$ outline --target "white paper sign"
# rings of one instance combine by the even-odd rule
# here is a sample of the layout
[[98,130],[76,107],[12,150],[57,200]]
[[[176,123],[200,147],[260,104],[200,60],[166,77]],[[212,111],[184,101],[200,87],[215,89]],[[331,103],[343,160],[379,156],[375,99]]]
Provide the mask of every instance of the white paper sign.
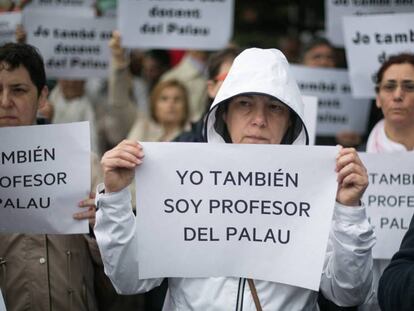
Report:
[[336,189],[335,158],[338,150],[334,147],[264,145],[173,143],[143,143],[146,156],[144,162],[136,172],[138,254],[140,278],[169,277],[206,277],[225,276],[244,277],[277,282],[318,290],[321,276],[334,205]]
[[88,220],[79,221],[73,219],[73,214],[80,211],[77,203],[89,195],[90,185],[90,138],[88,121],[78,123],[0,128],[1,149],[0,154],[0,233],[27,233],[72,234],[89,232]]
[[367,168],[369,175],[369,186],[364,194],[363,201],[367,208],[367,212],[376,234],[377,242],[373,250],[373,258],[390,259],[399,248],[403,237],[408,228],[414,212],[414,152],[402,152],[404,153],[382,154],[378,154],[360,153],[361,158]]
[[1,288],[0,290],[0,311],[6,311],[5,303],[2,295]]
[[109,68],[110,54],[108,43],[115,25],[115,20],[106,18],[86,18],[56,14],[52,16],[47,14],[33,13],[28,15],[24,14],[24,26],[27,31],[28,43],[38,47],[41,53],[44,58],[47,76],[51,78],[71,78],[80,79],[92,77],[107,77]]
[[91,7],[92,8],[84,7],[59,7],[51,6],[39,7],[35,6],[35,7],[29,6],[31,7],[25,7],[23,11],[25,16],[35,14],[40,14],[51,16],[55,15],[72,17],[74,16],[83,18],[87,17],[88,18],[94,18],[96,15],[95,10]]
[[[388,15],[359,16],[345,17],[343,18],[346,52],[346,56],[348,64],[353,96],[359,98],[375,98],[375,79],[377,71],[383,62],[392,54],[397,54],[403,52],[413,53],[414,47],[414,14],[392,14]],[[380,27],[377,25],[387,25],[387,27]]]
[[93,0],[63,0],[65,1],[59,0],[32,0],[25,6],[25,10],[27,8],[53,8],[58,9],[79,8],[92,8],[94,5],[95,1]]
[[317,114],[318,108],[318,101],[317,97],[313,96],[302,96],[302,98],[304,105],[304,121],[308,132],[309,140],[309,145],[313,145],[315,144],[316,134]]
[[224,48],[232,37],[233,29],[234,0],[223,0],[219,1],[211,0],[160,1],[144,0],[124,0],[118,2],[118,24],[122,37],[122,44],[129,47],[146,48],[169,48],[215,50]]
[[332,44],[339,46],[344,46],[344,41],[342,25],[342,17],[345,16],[360,15],[379,14],[402,13],[414,12],[414,2],[410,0],[406,1],[402,0],[370,1],[342,0],[325,0],[326,23],[327,36]]
[[0,45],[1,45],[7,42],[15,42],[15,31],[18,24],[21,24],[22,16],[20,12],[13,12],[9,13],[1,13],[0,16]]
[[354,99],[351,95],[351,90],[347,71],[343,69],[313,68],[296,65],[291,65],[291,69],[300,89],[302,94],[316,96],[319,102],[318,109],[318,116],[316,134],[322,136],[334,136],[338,131],[351,130],[360,134],[364,134],[366,130],[371,105],[369,100],[359,99]]

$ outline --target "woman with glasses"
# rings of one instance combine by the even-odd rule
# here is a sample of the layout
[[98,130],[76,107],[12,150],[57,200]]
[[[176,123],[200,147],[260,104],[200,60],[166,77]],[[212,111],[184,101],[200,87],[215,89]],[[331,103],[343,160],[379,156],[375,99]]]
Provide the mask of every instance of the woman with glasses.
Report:
[[[367,144],[367,152],[377,153],[394,152],[401,152],[412,151],[414,148],[414,54],[404,53],[390,57],[385,63],[384,61],[377,74],[376,99],[376,106],[382,110],[384,118],[378,122],[370,133]],[[390,262],[388,259],[375,259],[373,269],[373,285],[376,291],[379,279],[384,270]],[[367,304],[359,308],[364,311],[371,310],[379,310],[376,293]],[[404,310],[397,306],[393,306],[392,310]]]
[[383,112],[384,118],[376,124],[369,136],[367,146],[367,152],[384,152],[407,151],[414,149],[414,54],[403,53],[389,58],[381,67],[377,74],[376,99],[376,104]]

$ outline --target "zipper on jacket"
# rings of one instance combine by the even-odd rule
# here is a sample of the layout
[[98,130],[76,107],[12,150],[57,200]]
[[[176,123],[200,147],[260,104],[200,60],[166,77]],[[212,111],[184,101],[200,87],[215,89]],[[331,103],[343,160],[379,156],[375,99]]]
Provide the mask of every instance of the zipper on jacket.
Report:
[[243,309],[244,292],[245,288],[246,280],[245,278],[240,278],[239,281],[237,294],[237,298],[236,307],[235,311],[242,311]]
[[71,267],[71,251],[69,250],[66,251],[67,261],[67,272],[68,282],[69,288],[67,289],[69,298],[69,306],[68,310],[72,310],[73,296],[74,291],[72,287]]

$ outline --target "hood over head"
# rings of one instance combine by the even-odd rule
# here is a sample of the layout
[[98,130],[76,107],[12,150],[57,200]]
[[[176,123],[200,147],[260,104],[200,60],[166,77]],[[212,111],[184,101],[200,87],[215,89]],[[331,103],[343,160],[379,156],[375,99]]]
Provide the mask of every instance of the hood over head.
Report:
[[291,125],[282,141],[282,144],[308,144],[308,136],[306,128],[303,121],[304,108],[300,92],[296,82],[291,74],[287,60],[283,54],[277,49],[267,49],[251,48],[245,50],[235,58],[234,62],[215,99],[206,118],[204,132],[207,141],[216,143],[229,142],[227,127],[223,118],[224,109],[230,99],[237,95],[248,94],[268,95],[275,98],[290,108],[291,112]]

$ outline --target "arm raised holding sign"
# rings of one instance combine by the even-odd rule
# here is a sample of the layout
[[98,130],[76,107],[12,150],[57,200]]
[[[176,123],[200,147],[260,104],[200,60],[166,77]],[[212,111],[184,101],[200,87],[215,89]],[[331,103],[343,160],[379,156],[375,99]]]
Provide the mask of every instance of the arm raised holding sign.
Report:
[[[106,247],[113,247],[117,250],[110,256],[105,256],[109,253],[102,252],[102,258],[108,275],[117,291],[124,294],[130,294],[148,291],[161,284],[162,279],[139,280],[138,275],[138,263],[136,257],[132,254],[137,254],[137,247],[135,231],[135,220],[131,205],[131,197],[128,188],[134,177],[135,168],[142,163],[144,155],[141,145],[135,141],[129,140],[124,140],[114,148],[106,152],[101,160],[104,176],[105,193],[101,197],[115,198],[114,204],[107,204],[103,199],[99,205],[101,208],[97,213],[97,223],[95,227],[95,234],[99,245]],[[107,240],[102,233],[108,230],[112,233]],[[119,214],[123,214],[122,218],[114,222],[113,219],[119,216]],[[124,250],[129,254],[125,256]]]
[[[260,144],[308,144],[307,132],[302,119],[303,104],[296,83],[292,78],[287,61],[279,50],[254,49],[246,49],[236,58],[205,119],[205,135],[209,143]],[[321,277],[320,290],[329,299],[339,305],[350,306],[364,302],[371,292],[372,269],[371,250],[375,241],[372,229],[365,214],[365,208],[358,203],[367,185],[367,173],[354,149],[343,148],[339,152],[336,162],[339,183],[330,234]],[[105,154],[101,162],[104,170],[105,193],[98,196],[97,222],[95,232],[107,273],[118,290],[124,293],[133,293],[147,291],[160,284],[162,279],[140,279],[138,257],[137,228],[130,202],[131,198],[127,187],[133,179],[134,169],[142,163],[145,152],[137,142],[124,141]],[[259,280],[249,281],[250,292],[247,288],[245,278],[225,277],[195,278],[175,277],[168,280],[169,289],[163,310],[237,310],[238,306],[246,310],[317,310],[317,292],[308,289],[280,283]]]

